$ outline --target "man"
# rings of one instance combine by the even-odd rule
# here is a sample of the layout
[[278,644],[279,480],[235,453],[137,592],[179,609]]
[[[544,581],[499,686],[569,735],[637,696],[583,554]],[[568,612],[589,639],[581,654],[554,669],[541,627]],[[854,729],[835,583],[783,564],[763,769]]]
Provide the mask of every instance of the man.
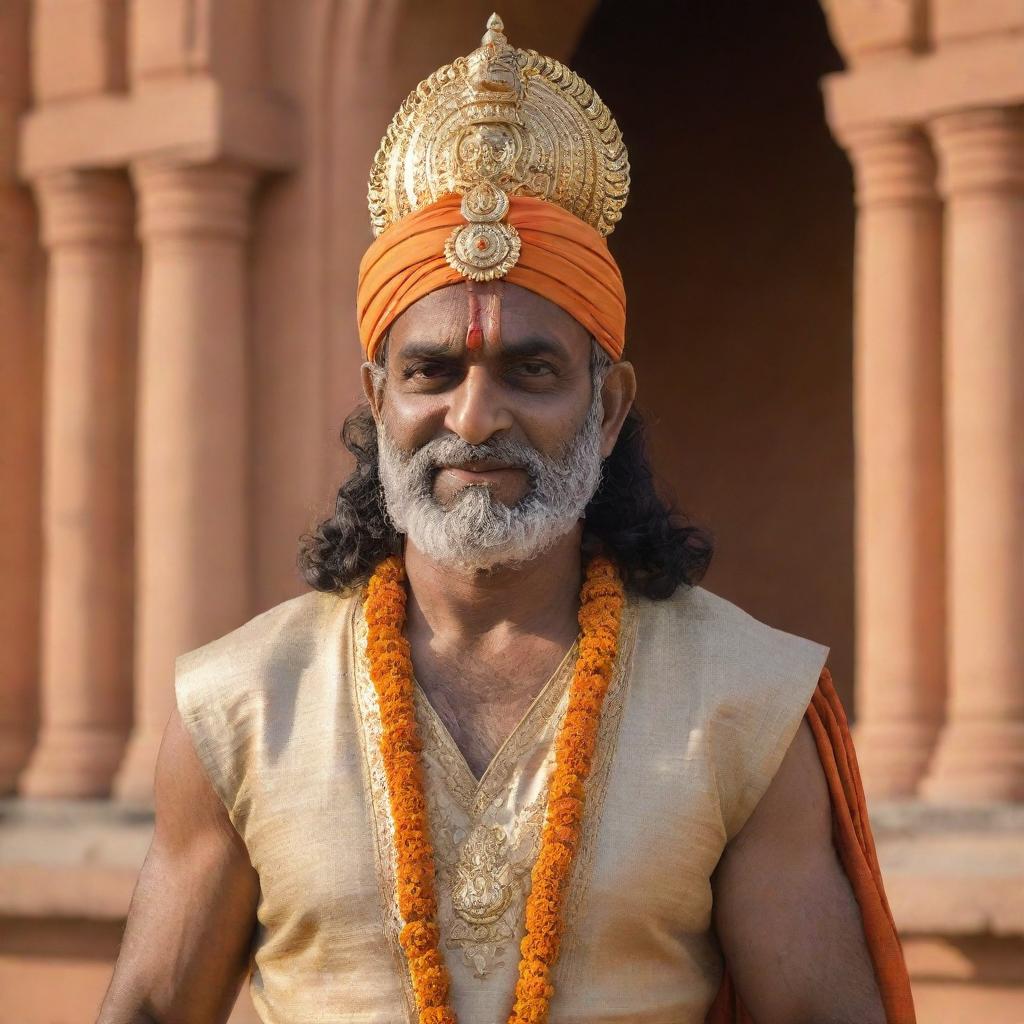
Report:
[[335,512],[305,543],[302,568],[315,589],[178,661],[178,711],[168,724],[156,775],[156,826],[100,1024],[225,1021],[247,968],[256,1007],[265,1023],[570,1021],[681,1024],[752,1018],[759,1024],[908,1024],[913,1018],[905,972],[880,887],[851,762],[828,752],[849,737],[828,703],[826,647],[772,629],[696,585],[711,558],[709,538],[674,515],[656,495],[634,404],[636,375],[622,356],[626,320],[621,278],[604,242],[624,205],[629,172],[616,123],[586,84],[556,62],[510,47],[495,16],[479,49],[423,82],[395,117],[371,174],[371,212],[378,235],[361,268],[358,302],[368,409],[349,418],[344,435],[357,467],[339,491]]

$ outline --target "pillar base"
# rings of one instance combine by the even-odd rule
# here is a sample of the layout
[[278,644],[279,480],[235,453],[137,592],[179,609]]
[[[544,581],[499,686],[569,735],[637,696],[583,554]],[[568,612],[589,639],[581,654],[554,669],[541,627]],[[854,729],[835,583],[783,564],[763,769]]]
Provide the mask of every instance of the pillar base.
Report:
[[22,796],[42,798],[97,798],[109,796],[112,779],[123,754],[127,735],[127,730],[92,730],[44,729],[39,744],[28,768],[21,780],[19,789]]
[[939,803],[981,803],[1012,802],[1024,800],[1024,722],[1006,721],[953,721],[948,724],[940,742],[932,770],[922,786],[922,794],[929,801]]
[[156,763],[162,738],[162,731],[144,730],[135,733],[128,745],[127,752],[114,782],[113,791],[116,798],[120,801],[127,804],[151,807],[153,803],[153,787]]
[[9,795],[15,792],[18,778],[28,761],[34,745],[34,729],[27,728],[23,731],[16,728],[0,728],[0,796]]
[[872,799],[897,799],[915,797],[935,748],[941,722],[898,721],[864,722],[855,728],[854,733],[858,762],[866,795]]

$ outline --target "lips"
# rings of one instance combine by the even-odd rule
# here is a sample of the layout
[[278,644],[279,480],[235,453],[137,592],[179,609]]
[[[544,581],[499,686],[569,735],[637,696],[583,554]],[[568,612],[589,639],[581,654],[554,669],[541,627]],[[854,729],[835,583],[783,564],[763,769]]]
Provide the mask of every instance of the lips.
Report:
[[502,488],[518,474],[528,472],[522,465],[490,458],[460,463],[454,462],[438,466],[435,472],[435,478],[446,478],[460,487],[482,486],[490,489]]
[[523,466],[519,464],[506,462],[495,459],[482,459],[464,463],[443,464],[437,468],[441,470],[456,470],[464,472],[484,474],[506,470],[523,470]]

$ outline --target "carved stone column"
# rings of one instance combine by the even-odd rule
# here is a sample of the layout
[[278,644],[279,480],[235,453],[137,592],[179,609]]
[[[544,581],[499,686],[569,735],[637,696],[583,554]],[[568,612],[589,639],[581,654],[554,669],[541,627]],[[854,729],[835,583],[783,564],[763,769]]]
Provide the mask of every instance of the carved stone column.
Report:
[[0,795],[11,792],[35,742],[38,708],[41,516],[42,324],[40,296],[41,262],[35,211],[29,191],[17,178],[17,122],[29,101],[29,0],[11,0],[0,6],[0,162],[0,364],[0,653]]
[[0,495],[0,652],[0,794],[11,792],[35,741],[38,702],[41,516],[40,494],[42,351],[36,277],[39,267],[36,224],[31,198],[25,188],[0,181],[0,311],[3,339],[0,343]]
[[1024,799],[1024,108],[996,108],[965,111],[936,118],[932,127],[941,162],[940,186],[946,199],[946,348],[945,357],[947,493],[948,512],[950,697],[948,719],[926,787],[928,797],[948,802]]
[[42,725],[40,740],[21,786],[31,796],[86,797],[106,794],[124,748],[131,715],[132,588],[132,454],[134,394],[135,272],[131,195],[126,179],[112,172],[70,171],[44,176],[35,183],[42,216],[42,237],[49,254],[46,321],[43,502]]
[[856,680],[858,752],[866,786],[874,796],[911,796],[925,770],[941,720],[945,691],[944,640],[944,572],[941,373],[941,210],[936,191],[934,162],[926,137],[909,127],[883,126],[846,133],[843,139],[855,167],[858,214],[856,247],[854,384],[856,499]]
[[137,456],[138,475],[136,704],[135,731],[115,788],[124,800],[149,801],[154,764],[162,732],[173,705],[174,657],[237,627],[250,613],[250,549],[247,423],[246,243],[253,172],[226,164],[195,166],[147,161],[134,166],[143,257]]

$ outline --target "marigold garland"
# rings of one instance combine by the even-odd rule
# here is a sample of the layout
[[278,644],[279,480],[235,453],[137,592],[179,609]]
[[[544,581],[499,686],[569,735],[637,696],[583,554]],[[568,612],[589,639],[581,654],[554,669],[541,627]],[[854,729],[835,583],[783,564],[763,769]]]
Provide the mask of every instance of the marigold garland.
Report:
[[[398,556],[381,561],[370,580],[364,608],[368,629],[366,650],[371,678],[377,693],[382,725],[380,745],[395,832],[396,884],[399,910],[405,923],[399,938],[408,963],[420,1024],[456,1024],[456,1015],[449,1003],[449,977],[440,946],[433,851],[430,841],[415,706],[410,646],[404,635],[406,602],[404,565]],[[525,928],[513,1005],[508,1024],[544,1024],[554,989],[550,979],[561,946],[564,893],[579,842],[584,808],[584,788],[595,750],[602,706],[614,669],[624,594],[618,571],[608,557],[596,556],[588,562],[580,595],[580,644],[565,717],[555,742],[555,766],[549,785],[545,821],[525,912]]]

